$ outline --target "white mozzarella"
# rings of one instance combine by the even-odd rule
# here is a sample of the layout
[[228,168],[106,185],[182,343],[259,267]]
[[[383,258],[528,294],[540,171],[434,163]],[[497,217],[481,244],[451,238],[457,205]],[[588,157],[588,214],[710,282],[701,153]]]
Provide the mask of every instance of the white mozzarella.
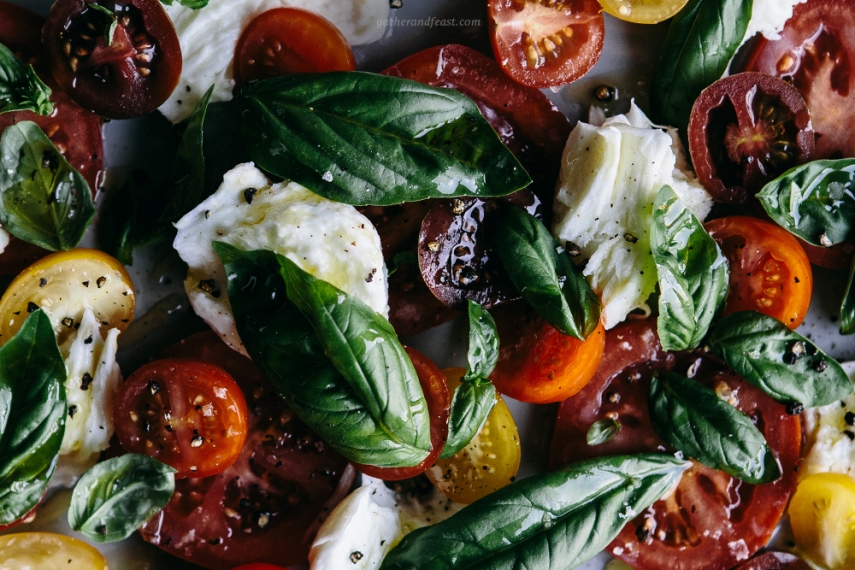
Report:
[[6,230],[2,228],[2,225],[0,225],[0,253],[1,255],[10,242],[11,236]]
[[[821,407],[805,410],[805,425],[807,436],[807,451],[799,471],[800,478],[813,474],[827,472],[842,473],[855,477],[855,424],[855,393],[843,400]],[[843,364],[851,378],[855,381],[855,362]]]
[[780,38],[779,33],[792,15],[795,6],[807,0],[754,0],[752,7],[752,13],[743,43],[759,33],[771,40],[776,40]]
[[[251,162],[236,167],[227,173],[219,189],[178,222],[174,247],[189,267],[185,288],[194,309],[231,347],[246,353],[239,338],[228,298],[225,271],[211,243],[221,241],[244,250],[267,249],[288,257],[304,270],[358,298],[379,313],[388,316],[388,298],[385,268],[379,236],[370,221],[352,206],[327,200],[292,182],[273,184]],[[257,190],[250,203],[244,192],[251,187]]]

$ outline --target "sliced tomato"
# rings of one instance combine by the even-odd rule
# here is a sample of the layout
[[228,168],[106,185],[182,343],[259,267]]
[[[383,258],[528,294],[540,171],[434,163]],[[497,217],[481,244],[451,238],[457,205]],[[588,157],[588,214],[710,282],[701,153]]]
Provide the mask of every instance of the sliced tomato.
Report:
[[81,540],[57,534],[38,532],[26,532],[0,536],[0,551],[3,555],[2,568],[11,570],[37,568],[41,569],[86,570],[108,570],[107,561],[96,549]]
[[0,0],[0,43],[7,47],[21,60],[38,68],[44,63],[41,53],[41,30],[44,23],[44,18],[20,6]]
[[548,403],[561,401],[580,391],[593,377],[602,358],[605,344],[605,331],[602,324],[583,342],[559,332],[543,320],[526,303],[516,303],[499,307],[493,312],[498,328],[500,340],[500,353],[498,363],[490,378],[500,393],[518,400],[531,403]]
[[430,417],[431,451],[426,459],[416,466],[403,468],[387,468],[358,464],[358,469],[363,473],[369,476],[385,480],[400,480],[409,479],[423,473],[435,463],[444,446],[448,436],[448,422],[450,411],[451,399],[445,377],[432,361],[413,348],[405,347],[407,353],[413,364],[426,400]]
[[254,18],[244,30],[237,42],[234,59],[234,76],[237,83],[290,73],[308,73],[356,70],[354,55],[344,35],[328,20],[309,11],[296,8],[284,7],[266,11]]
[[750,53],[744,68],[779,77],[791,83],[803,96],[812,115],[812,123],[817,135],[816,146],[816,158],[855,157],[855,116],[850,112],[855,98],[855,74],[852,69],[855,62],[855,4],[849,1],[831,0],[809,0],[795,6],[791,17],[781,32],[778,40],[761,39]]
[[114,413],[117,435],[123,448],[129,452],[146,454],[177,469],[177,478],[206,477],[220,473],[235,462],[240,454],[247,435],[247,418],[246,401],[240,388],[231,376],[221,368],[201,361],[188,359],[165,359],[148,363],[137,370],[122,384],[117,395]]
[[599,0],[605,12],[617,18],[634,23],[653,24],[663,21],[675,15],[687,4],[687,0]]
[[853,255],[855,255],[855,243],[849,242],[842,242],[829,247],[818,246],[805,242],[802,238],[796,237],[797,240],[803,248],[809,259],[811,264],[830,269],[845,270],[851,266]]
[[604,39],[604,23],[599,2],[595,0],[488,0],[489,25],[494,54],[506,74],[514,80],[524,85],[541,88],[562,86],[584,76],[599,59]]
[[213,570],[228,570],[236,566],[256,562],[287,566],[305,561],[315,532],[326,515],[352,488],[356,473],[344,459],[330,449],[310,430],[296,418],[250,360],[227,347],[215,333],[209,331],[194,336],[164,351],[160,356],[164,358],[189,358],[201,360],[225,369],[242,388],[247,401],[249,432],[238,461],[222,473],[209,478],[176,480],[176,493],[169,504],[140,530],[144,539],[179,557]]
[[750,560],[739,565],[733,570],[811,570],[811,567],[802,559],[792,554],[780,552],[768,551],[754,557]]
[[177,85],[182,67],[182,57],[179,41],[171,21],[158,0],[126,0],[122,3],[104,2],[101,10],[94,8],[93,3],[86,0],[58,0],[51,8],[42,36],[45,55],[49,61],[54,79],[74,100],[83,107],[108,118],[121,119],[137,117],[154,110],[166,100]]
[[795,541],[802,551],[813,561],[825,568],[836,570],[848,570],[855,567],[855,504],[855,479],[843,473],[814,473],[800,481],[791,501],[788,511]]
[[725,314],[748,310],[755,310],[778,319],[792,329],[797,328],[806,316],[810,304],[813,280],[811,267],[807,256],[797,240],[785,230],[774,224],[746,216],[731,216],[710,221],[704,226],[710,234],[716,240],[730,264],[730,288],[724,310]]
[[[723,364],[705,353],[665,353],[659,343],[654,320],[624,322],[607,333],[605,356],[594,378],[575,396],[564,401],[559,408],[550,455],[550,464],[554,467],[597,456],[663,451],[668,448],[653,431],[647,408],[650,379],[656,372],[671,371],[689,375],[733,401],[736,407],[750,416],[761,431],[781,465],[782,477],[773,483],[755,486],[735,480],[728,475],[696,463],[686,472],[676,490],[629,522],[607,550],[637,570],[726,570],[745,560],[767,543],[783,513],[795,483],[802,442],[801,419],[787,414],[786,408],[737,376]],[[609,418],[618,420],[622,427],[611,440],[596,446],[587,445],[587,432],[594,422]]]

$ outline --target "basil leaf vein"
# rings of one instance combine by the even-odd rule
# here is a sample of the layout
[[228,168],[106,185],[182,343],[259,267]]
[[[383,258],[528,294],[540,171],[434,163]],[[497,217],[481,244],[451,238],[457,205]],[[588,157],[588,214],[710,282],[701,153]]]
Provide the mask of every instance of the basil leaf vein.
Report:
[[169,6],[173,5],[177,1],[177,3],[185,7],[190,9],[197,10],[208,6],[209,0],[160,0],[162,4]]
[[32,66],[28,66],[19,60],[9,48],[0,43],[0,113],[23,110],[28,110],[43,116],[49,116],[54,110],[53,104],[50,100],[51,90],[37,76]]

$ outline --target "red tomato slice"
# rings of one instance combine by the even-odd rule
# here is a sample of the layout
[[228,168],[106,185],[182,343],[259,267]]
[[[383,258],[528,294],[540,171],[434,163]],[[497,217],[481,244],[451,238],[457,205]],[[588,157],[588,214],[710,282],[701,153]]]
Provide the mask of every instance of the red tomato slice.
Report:
[[282,7],[266,11],[253,19],[243,32],[237,43],[234,58],[234,76],[237,83],[290,73],[306,73],[356,70],[354,55],[344,35],[328,20],[311,12],[295,8]]
[[213,570],[227,570],[242,564],[262,562],[286,567],[306,560],[311,542],[318,527],[326,515],[352,488],[356,474],[346,460],[331,450],[292,413],[250,360],[227,347],[215,333],[209,331],[194,336],[166,350],[160,357],[198,359],[225,369],[243,389],[248,405],[249,429],[247,441],[238,460],[221,474],[201,479],[176,480],[176,491],[168,506],[141,528],[144,539],[179,557]]
[[539,88],[561,86],[580,78],[590,70],[599,58],[604,40],[604,23],[599,2],[595,0],[489,0],[488,5],[490,31],[494,54],[507,75],[521,84]]
[[41,56],[41,29],[44,24],[44,18],[22,7],[0,0],[0,42],[7,47],[20,59],[26,63],[39,67],[43,60]]
[[[802,442],[801,417],[787,415],[785,408],[737,376],[723,364],[705,353],[665,353],[659,344],[654,320],[624,323],[607,332],[605,356],[593,380],[575,396],[564,401],[559,408],[551,449],[551,465],[555,467],[587,458],[618,454],[662,451],[667,448],[652,429],[647,409],[650,378],[655,373],[668,370],[685,374],[693,367],[695,379],[735,399],[736,407],[754,419],[781,465],[783,477],[774,483],[753,486],[696,463],[684,475],[677,489],[667,499],[659,501],[627,525],[607,550],[638,570],[726,570],[745,560],[767,543],[783,513],[795,483]],[[622,427],[612,440],[597,446],[589,446],[585,437],[592,423],[607,418],[617,419]]]
[[716,240],[730,264],[730,289],[725,305],[724,314],[747,310],[755,310],[778,319],[792,329],[797,328],[806,316],[810,303],[813,283],[812,272],[808,258],[796,239],[785,230],[774,224],[746,216],[731,216],[710,221],[704,226],[710,234]]
[[414,366],[427,402],[430,419],[430,428],[432,449],[427,458],[415,467],[399,468],[384,468],[367,465],[357,464],[358,469],[364,474],[377,478],[387,480],[402,480],[414,477],[424,472],[436,462],[447,440],[448,434],[448,423],[450,412],[451,398],[447,385],[445,376],[433,362],[416,350],[409,347],[404,347]]
[[788,81],[802,94],[811,112],[813,126],[817,134],[815,158],[855,157],[855,117],[851,112],[855,96],[855,74],[852,67],[855,62],[855,6],[852,2],[836,0],[809,0],[795,6],[791,19],[787,22],[779,40],[761,39],[748,57],[745,69],[770,74]]

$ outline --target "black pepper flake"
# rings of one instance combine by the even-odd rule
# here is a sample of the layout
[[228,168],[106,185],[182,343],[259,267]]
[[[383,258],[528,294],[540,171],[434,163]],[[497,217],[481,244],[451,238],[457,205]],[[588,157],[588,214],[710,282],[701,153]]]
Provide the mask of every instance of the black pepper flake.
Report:
[[850,430],[844,430],[843,432],[850,440],[851,441],[855,441],[855,432],[854,432]]
[[70,405],[68,408],[68,413],[70,418],[73,418],[76,413],[78,409],[77,405]]
[[81,380],[81,390],[88,390],[93,380],[92,376],[88,373],[84,373]]
[[820,359],[816,361],[815,361],[812,366],[813,370],[820,373],[826,370],[828,366],[828,365],[825,359]]
[[88,345],[93,343],[93,338],[94,337],[90,336],[84,340],[84,344]]
[[46,278],[41,278],[39,282],[39,287],[43,287],[47,285],[47,281],[48,282]]
[[205,292],[210,293],[214,290],[215,285],[215,281],[212,279],[206,279],[208,280],[203,280],[199,282],[198,287],[201,290]]
[[107,280],[106,277],[102,276],[96,280],[96,284],[99,289],[103,287]]
[[845,413],[844,418],[845,423],[850,426],[855,426],[855,413],[849,411]]
[[90,283],[90,281],[89,280],[82,282],[82,284],[83,286],[88,288]]
[[204,213],[204,215],[205,219],[209,219],[211,214],[211,212],[210,210],[206,210]]
[[804,411],[804,407],[802,403],[798,402],[789,402],[786,406],[786,413],[791,416],[799,415]]
[[208,542],[211,545],[215,546],[221,543],[221,539],[217,538],[212,538],[214,539],[209,539]]
[[37,305],[33,302],[29,302],[27,308],[27,313],[31,313],[39,309],[38,305]]
[[371,271],[368,275],[365,280],[366,283],[370,283],[372,282],[377,271],[377,269],[373,267]]
[[107,536],[107,529],[106,525],[100,525],[95,528],[97,533],[103,536]]
[[576,257],[581,255],[581,250],[580,246],[571,241],[566,241],[564,247],[566,252],[572,257]]
[[609,102],[613,101],[616,97],[617,91],[615,87],[603,84],[596,87],[594,91],[594,95],[596,99],[602,102]]
[[245,200],[248,204],[252,203],[254,198],[258,192],[258,188],[251,187],[244,190],[243,195]]
[[215,298],[220,298],[221,294],[221,291],[219,290],[215,290],[211,292],[211,296]]
[[643,524],[637,528],[635,533],[638,541],[644,543],[649,539],[650,535],[650,531],[647,524]]
[[624,240],[630,243],[634,244],[638,242],[638,238],[632,234],[628,232],[624,234]]
[[355,551],[350,554],[350,559],[353,564],[357,564],[363,557],[363,554],[359,551]]

